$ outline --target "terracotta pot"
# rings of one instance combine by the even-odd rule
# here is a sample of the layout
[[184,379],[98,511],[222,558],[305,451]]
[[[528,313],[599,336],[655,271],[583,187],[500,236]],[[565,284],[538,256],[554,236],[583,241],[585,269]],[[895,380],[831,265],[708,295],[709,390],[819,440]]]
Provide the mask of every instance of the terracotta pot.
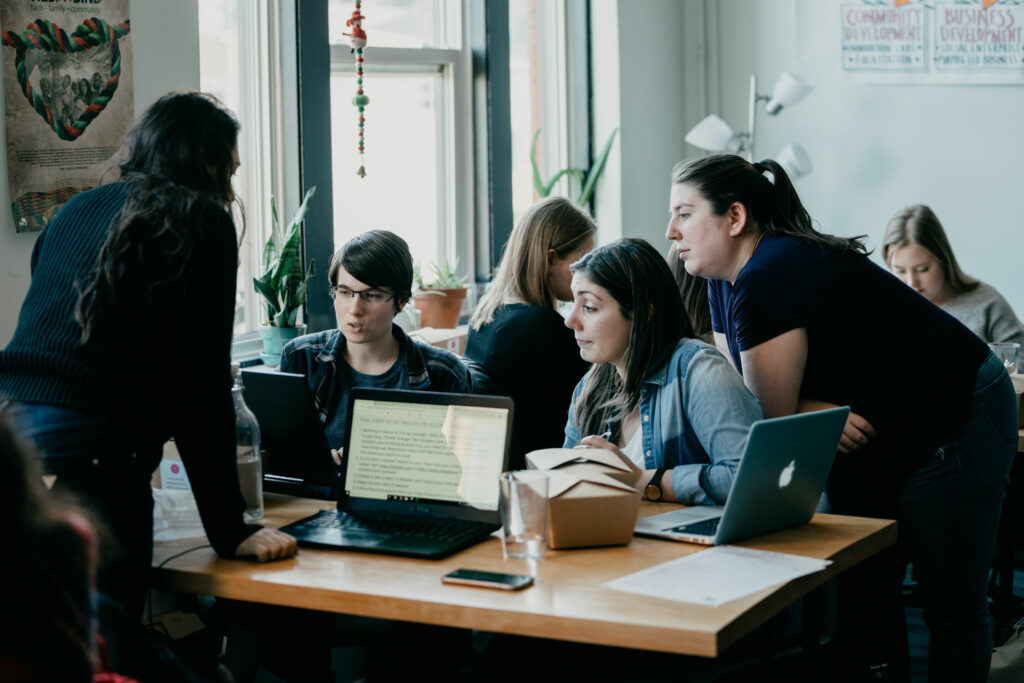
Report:
[[443,289],[433,290],[429,293],[421,293],[414,296],[414,305],[421,313],[421,326],[445,329],[451,329],[457,327],[459,317],[467,291],[464,287],[456,289]]

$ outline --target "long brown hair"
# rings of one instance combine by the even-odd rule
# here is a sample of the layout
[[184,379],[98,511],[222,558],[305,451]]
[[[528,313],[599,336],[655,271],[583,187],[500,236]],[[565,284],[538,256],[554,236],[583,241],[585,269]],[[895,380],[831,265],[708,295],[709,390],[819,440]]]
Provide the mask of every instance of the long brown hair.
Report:
[[548,278],[548,249],[553,249],[559,257],[564,259],[575,252],[596,233],[596,225],[587,213],[571,201],[562,197],[549,197],[532,206],[521,219],[510,236],[491,285],[486,294],[482,297],[471,318],[471,325],[475,330],[492,321],[498,308],[509,300],[519,300],[529,305],[555,307],[557,302]]
[[904,208],[891,218],[887,225],[882,244],[882,257],[888,267],[892,268],[891,260],[899,248],[909,245],[918,245],[927,250],[942,266],[945,278],[953,291],[957,294],[974,290],[980,284],[977,280],[966,275],[960,268],[942,225],[932,210],[927,205],[919,204]]
[[736,202],[743,204],[753,223],[761,233],[787,235],[807,240],[825,247],[862,254],[868,253],[862,241],[866,236],[845,238],[822,233],[816,230],[791,181],[782,166],[770,158],[753,164],[739,156],[728,154],[718,154],[679,163],[672,170],[672,182],[692,184],[709,202],[715,215],[722,215]]
[[93,270],[79,284],[80,293],[75,312],[84,344],[96,329],[126,297],[142,297],[148,301],[155,288],[184,278],[192,254],[204,237],[201,231],[236,200],[231,185],[239,125],[233,114],[210,95],[195,92],[164,95],[138,119],[121,149],[120,178],[130,186],[125,204],[113,220]]
[[[644,380],[666,351],[674,347],[682,337],[693,337],[693,329],[676,289],[673,277],[664,258],[646,241],[636,238],[624,238],[592,251],[571,266],[571,271],[604,288],[615,300],[623,317],[633,322],[624,360],[625,378],[621,377],[611,362],[597,363],[588,374],[575,406],[574,421],[582,435],[602,433],[610,421],[617,431],[620,422],[638,403]],[[612,439],[617,439],[619,435],[613,432]]]

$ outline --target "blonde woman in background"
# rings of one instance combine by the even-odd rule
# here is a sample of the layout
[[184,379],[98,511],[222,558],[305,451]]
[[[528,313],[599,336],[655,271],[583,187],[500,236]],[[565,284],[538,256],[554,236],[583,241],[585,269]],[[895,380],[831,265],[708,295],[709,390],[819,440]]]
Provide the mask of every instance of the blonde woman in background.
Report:
[[492,384],[489,393],[511,396],[516,404],[511,447],[510,469],[524,468],[524,454],[534,449],[560,446],[563,440],[563,429],[573,389],[589,366],[581,358],[573,335],[556,309],[558,301],[572,301],[570,265],[594,248],[596,227],[591,217],[567,198],[553,197],[541,201],[529,209],[512,232],[490,287],[477,306],[471,320],[465,355],[483,368]]
[[1024,326],[1002,295],[993,287],[968,276],[960,269],[944,229],[933,211],[926,205],[914,205],[899,211],[888,223],[882,243],[882,256],[889,269],[908,285],[953,316],[986,342],[1015,342],[1024,346]]

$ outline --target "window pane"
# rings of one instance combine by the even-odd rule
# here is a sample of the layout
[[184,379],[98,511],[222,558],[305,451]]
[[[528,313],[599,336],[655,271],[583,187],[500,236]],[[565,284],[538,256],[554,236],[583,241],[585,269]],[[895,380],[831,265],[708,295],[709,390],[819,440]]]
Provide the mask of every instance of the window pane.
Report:
[[[242,126],[238,140],[240,168],[233,181],[233,186],[247,212],[246,232],[240,250],[234,334],[256,331],[261,321],[262,309],[257,300],[252,284],[253,272],[260,267],[256,256],[259,252],[261,232],[253,219],[258,184],[256,147],[259,143],[256,131],[244,122],[257,120],[242,93],[243,74],[240,66],[243,41],[248,39],[239,28],[246,23],[239,16],[238,2],[199,2],[200,74],[200,88],[216,97],[235,113]],[[235,214],[236,227],[240,232],[242,228],[241,216]]]
[[[375,0],[362,6],[366,12],[362,27],[366,33],[369,47],[395,47],[412,48],[429,47],[438,48],[445,47],[446,35],[445,26],[446,16],[444,10],[447,3],[443,0]],[[332,44],[348,44],[351,28],[345,24],[351,19],[354,8],[354,0],[330,0],[328,8],[329,14],[329,39]]]
[[394,74],[376,74],[366,79],[365,86],[371,101],[365,112],[366,176],[361,178],[355,174],[360,166],[357,131],[358,112],[351,102],[355,92],[355,75],[335,72],[331,77],[332,138],[335,245],[338,249],[354,236],[371,229],[387,229],[403,237],[408,243],[414,259],[429,272],[429,263],[444,257],[446,241],[445,224],[448,166],[445,162],[445,141],[448,137],[443,110],[445,100],[445,80],[440,73]]
[[[513,181],[513,208],[516,221],[537,198],[529,155],[534,133],[541,131],[536,148],[536,158],[542,179],[545,183],[560,169],[567,166],[565,97],[564,22],[559,3],[549,0],[528,0],[509,3],[510,75]],[[566,179],[557,184],[552,194],[571,195]]]

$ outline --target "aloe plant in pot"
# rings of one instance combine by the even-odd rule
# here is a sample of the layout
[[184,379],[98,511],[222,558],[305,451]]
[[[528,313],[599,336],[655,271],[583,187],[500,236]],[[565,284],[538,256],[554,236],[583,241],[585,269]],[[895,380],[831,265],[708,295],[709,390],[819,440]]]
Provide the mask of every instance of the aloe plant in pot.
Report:
[[302,233],[301,226],[308,209],[309,202],[316,190],[315,185],[307,191],[299,207],[283,231],[280,227],[275,200],[271,198],[272,231],[263,249],[262,259],[264,272],[263,277],[253,279],[254,287],[266,303],[267,319],[261,330],[264,348],[261,358],[265,364],[276,366],[280,364],[280,355],[285,343],[305,332],[306,325],[296,325],[298,311],[306,301],[307,282],[315,273],[315,263],[311,259],[307,269],[302,266]]
[[413,304],[421,313],[421,326],[442,329],[456,328],[463,303],[466,297],[465,277],[457,274],[457,259],[454,265],[447,262],[434,266],[434,277],[427,283],[417,267],[414,276],[415,290],[413,294]]

